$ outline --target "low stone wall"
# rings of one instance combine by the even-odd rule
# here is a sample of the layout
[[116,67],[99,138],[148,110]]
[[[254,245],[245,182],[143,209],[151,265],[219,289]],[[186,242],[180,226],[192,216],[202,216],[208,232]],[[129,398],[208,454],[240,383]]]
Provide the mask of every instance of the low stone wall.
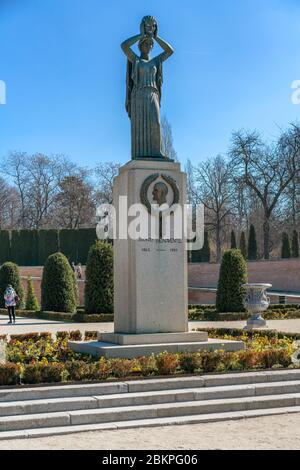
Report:
[[[271,283],[274,290],[293,292],[300,293],[300,259],[288,259],[290,260],[262,261],[258,261],[248,262],[248,276],[249,282],[264,282]],[[193,263],[188,266],[188,281],[190,287],[217,287],[220,265],[215,263]],[[215,293],[199,291],[189,289],[189,304],[198,303],[211,304],[215,302]],[[43,267],[20,267],[20,274],[25,277],[29,276],[40,279],[33,279],[35,290],[38,297],[40,299],[40,281],[42,274]],[[80,304],[84,304],[84,282],[78,282],[80,297]],[[299,299],[291,299],[286,302],[299,302]],[[83,266],[83,274],[85,277],[85,269]],[[26,285],[26,278],[22,280]]]
[[[276,290],[290,292],[300,293],[300,259],[287,259],[289,260],[252,261],[247,263],[248,269],[248,282],[263,282],[272,284],[272,290]],[[188,269],[189,287],[217,287],[219,275],[220,264],[214,263],[190,263]],[[213,293],[193,290],[189,290],[189,303],[214,303],[215,299],[215,294]],[[293,298],[288,298],[286,302],[299,302],[299,299]]]

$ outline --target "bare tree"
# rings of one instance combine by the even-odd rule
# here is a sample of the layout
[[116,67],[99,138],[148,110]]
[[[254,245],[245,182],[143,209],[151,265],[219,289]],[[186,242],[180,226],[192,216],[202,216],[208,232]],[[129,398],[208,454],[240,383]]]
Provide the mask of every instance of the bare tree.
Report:
[[55,198],[54,207],[54,214],[53,219],[56,220],[59,228],[67,228],[74,229],[91,225],[93,218],[95,215],[95,206],[93,196],[93,190],[92,186],[87,179],[86,171],[82,170],[76,175],[66,176],[59,184],[59,191]]
[[229,216],[231,212],[232,192],[231,178],[232,170],[230,164],[220,156],[205,161],[194,168],[194,189],[193,189],[195,201],[200,201],[204,204],[205,210],[205,225],[215,235],[216,247],[216,257],[218,263],[221,260],[222,250],[222,239],[224,235],[224,231],[229,222]]
[[120,169],[120,163],[107,162],[98,164],[95,169],[95,173],[97,182],[96,186],[97,192],[97,203],[104,203],[113,204],[113,182],[114,178],[118,175],[119,167]]
[[285,227],[289,227],[290,230],[300,230],[300,174],[292,180],[290,185],[287,188],[284,199],[283,207],[285,216],[284,219],[285,223]]
[[8,156],[4,162],[2,173],[11,178],[13,182],[17,189],[20,201],[20,219],[19,224],[20,228],[28,228],[27,207],[27,195],[30,185],[28,176],[27,165],[29,157],[25,152],[11,152]]
[[8,192],[9,194],[8,202],[5,213],[5,228],[10,229],[19,229],[20,213],[20,198],[17,189],[14,187],[10,187]]
[[194,205],[198,202],[196,200],[197,194],[197,192],[195,188],[194,173],[194,168],[190,160],[191,159],[188,159],[185,166],[185,172],[187,176],[187,202],[190,204]]
[[20,222],[19,224],[21,228],[40,228],[48,224],[50,210],[54,202],[59,189],[59,185],[63,178],[72,172],[76,166],[63,156],[59,155],[49,156],[39,153],[31,155],[19,152],[15,152],[10,154],[6,160],[5,165],[5,173],[10,176],[18,191],[20,202]]
[[53,156],[49,156],[41,154],[35,154],[31,156],[28,168],[28,172],[31,185],[28,203],[28,215],[31,227],[38,229],[49,223],[50,211],[56,200],[56,197],[60,189],[60,185],[64,178],[70,174],[76,166],[70,162],[63,156],[59,155]]
[[7,228],[12,228],[18,223],[19,209],[20,202],[17,195],[17,191],[11,186],[2,178],[0,176],[0,229]]
[[166,117],[167,116],[163,116],[161,121],[162,137],[162,151],[163,153],[166,157],[175,161],[178,161],[177,152],[175,151],[173,139],[172,128],[170,123]]
[[257,132],[246,132],[240,131],[233,134],[230,154],[232,163],[236,176],[256,194],[262,205],[264,214],[263,227],[263,236],[264,240],[263,245],[264,258],[269,260],[270,252],[270,223],[271,217],[281,197],[291,182],[299,173],[300,137],[300,130],[298,126],[292,125],[287,131],[282,133],[278,141],[269,145],[263,142],[260,136]]

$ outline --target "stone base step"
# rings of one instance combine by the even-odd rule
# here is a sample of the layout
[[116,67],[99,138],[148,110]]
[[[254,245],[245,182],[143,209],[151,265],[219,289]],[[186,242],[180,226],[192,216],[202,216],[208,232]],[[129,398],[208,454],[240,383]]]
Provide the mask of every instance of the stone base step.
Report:
[[199,415],[173,417],[150,419],[122,421],[103,424],[94,424],[67,426],[52,427],[46,428],[28,429],[13,431],[0,432],[0,440],[7,440],[46,437],[78,433],[83,432],[90,432],[125,429],[177,425],[204,423],[210,423],[214,422],[244,419],[295,413],[300,413],[300,406],[292,406],[294,407],[272,408],[257,410],[238,411],[219,413],[214,413]]
[[70,397],[28,400],[9,402],[0,402],[0,418],[12,416],[41,414],[46,412],[51,413],[81,410],[91,410],[146,405],[182,403],[186,402],[215,400],[265,396],[273,395],[300,394],[300,380],[293,381],[253,384],[206,387],[155,391],[137,392],[103,395],[98,395],[86,397]]
[[106,333],[98,332],[98,342],[103,342],[116,344],[121,345],[134,345],[155,344],[178,343],[201,342],[206,342],[208,339],[208,332],[192,331],[187,332],[167,333],[155,333],[133,334],[111,333]]
[[15,387],[0,387],[0,403],[5,402],[11,402],[31,400],[78,397],[88,397],[93,396],[154,391],[186,389],[187,388],[214,387],[221,386],[255,384],[294,381],[300,380],[300,369],[287,369],[282,370],[251,372],[242,372],[218,374],[183,376],[164,378],[149,378],[134,380],[130,380],[111,382],[58,385],[31,386]]
[[257,372],[251,372],[168,378],[159,378],[106,383],[89,383],[91,384],[0,389],[0,440],[13,435],[19,437],[48,434],[57,434],[98,429],[113,429],[129,427],[202,422],[224,419],[237,419],[248,416],[264,414],[265,410],[271,410],[270,413],[300,411],[300,369]]
[[205,341],[182,342],[149,344],[118,344],[96,341],[69,341],[68,344],[69,348],[76,352],[87,354],[97,357],[114,358],[134,358],[142,356],[148,356],[152,354],[156,355],[165,351],[172,353],[197,352],[202,350],[209,351],[221,350],[228,351],[236,351],[245,349],[244,342],[240,341],[213,339],[209,339]]
[[290,394],[262,396],[255,396],[239,398],[200,400],[182,402],[164,403],[158,403],[150,405],[122,406],[112,408],[92,409],[82,409],[70,411],[56,412],[46,412],[38,414],[34,414],[5,416],[0,418],[0,431],[7,431],[27,429],[88,424],[109,423],[119,421],[137,420],[196,415],[203,414],[228,412],[283,407],[300,406],[300,393]]

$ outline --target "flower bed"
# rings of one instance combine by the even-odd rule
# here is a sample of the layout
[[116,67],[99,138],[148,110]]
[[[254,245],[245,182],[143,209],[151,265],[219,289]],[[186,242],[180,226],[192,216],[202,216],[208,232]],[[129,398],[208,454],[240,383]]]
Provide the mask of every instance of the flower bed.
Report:
[[[299,339],[300,335],[287,335],[272,331],[246,332],[242,330],[221,330],[209,329],[209,336],[227,339],[240,339],[246,343],[246,351],[228,352],[223,351],[173,354],[165,352],[158,355],[133,359],[97,359],[90,356],[76,353],[68,348],[68,339],[81,340],[81,335],[80,331],[69,332],[59,332],[54,340],[50,333],[19,335],[13,336],[6,346],[6,354],[7,362],[0,365],[0,385],[4,386],[22,384],[31,384],[90,381],[99,381],[137,377],[166,376],[182,374],[198,374],[216,372],[252,370],[259,370],[284,367],[294,367],[291,357],[295,349],[294,340]],[[85,339],[94,339],[97,332],[85,332]]]

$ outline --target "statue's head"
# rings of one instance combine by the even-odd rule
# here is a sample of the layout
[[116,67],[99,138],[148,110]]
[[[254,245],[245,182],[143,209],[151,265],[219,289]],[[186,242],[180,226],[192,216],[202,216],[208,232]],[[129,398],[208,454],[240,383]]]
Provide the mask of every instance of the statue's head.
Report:
[[143,17],[141,22],[140,29],[142,35],[147,35],[145,36],[153,37],[157,31],[157,22],[155,18],[152,16],[148,15]]
[[154,46],[154,42],[152,38],[150,37],[145,36],[139,41],[138,45],[140,52],[145,54],[149,54]]
[[154,186],[152,194],[153,196],[153,200],[158,203],[159,207],[160,206],[163,204],[167,203],[166,197],[167,197],[168,192],[168,188],[166,184],[162,182],[159,182],[154,185]]

